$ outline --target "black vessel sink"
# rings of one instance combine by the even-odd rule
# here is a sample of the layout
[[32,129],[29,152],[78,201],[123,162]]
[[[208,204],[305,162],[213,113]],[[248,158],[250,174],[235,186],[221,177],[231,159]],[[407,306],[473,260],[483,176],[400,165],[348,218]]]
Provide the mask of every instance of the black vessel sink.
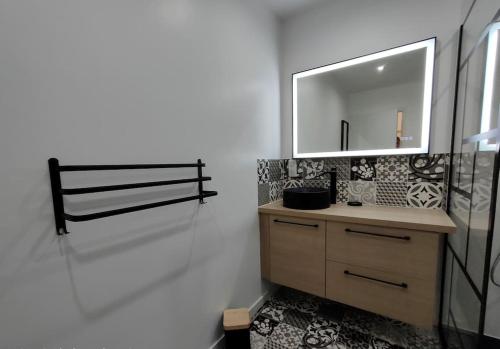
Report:
[[328,189],[318,188],[306,188],[291,188],[283,190],[283,206],[288,208],[308,210],[321,209],[328,208],[330,205],[330,193]]

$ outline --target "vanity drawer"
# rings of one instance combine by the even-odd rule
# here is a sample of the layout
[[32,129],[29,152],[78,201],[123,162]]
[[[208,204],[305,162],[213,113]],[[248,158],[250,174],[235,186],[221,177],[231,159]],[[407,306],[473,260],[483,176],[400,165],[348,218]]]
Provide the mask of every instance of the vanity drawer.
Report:
[[325,247],[326,225],[325,221],[270,215],[269,220],[270,262],[270,280],[275,283],[297,289],[312,294],[325,297]]
[[326,272],[326,297],[335,301],[343,303],[405,322],[424,327],[429,327],[433,325],[435,310],[434,304],[435,294],[435,283],[402,275],[397,273],[385,272],[363,267],[329,261],[327,261]]
[[435,280],[437,270],[440,234],[419,231],[348,223],[328,222],[327,227],[327,234],[326,257],[330,260],[354,265],[367,266],[374,269],[398,272],[412,277]]

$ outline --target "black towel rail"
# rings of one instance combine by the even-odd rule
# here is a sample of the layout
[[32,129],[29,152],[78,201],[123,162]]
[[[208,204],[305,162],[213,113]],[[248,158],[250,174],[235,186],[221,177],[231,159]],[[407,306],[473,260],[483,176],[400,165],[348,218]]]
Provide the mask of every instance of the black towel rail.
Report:
[[[58,235],[65,235],[69,233],[66,227],[66,220],[74,222],[79,222],[93,220],[133,212],[189,201],[198,200],[202,205],[204,202],[204,198],[218,195],[216,191],[205,191],[203,188],[203,182],[211,180],[211,177],[202,176],[202,168],[206,166],[199,158],[196,163],[174,164],[154,164],[98,165],[72,165],[60,166],[57,158],[52,158],[48,160],[53,202],[56,230]],[[102,192],[114,191],[181,184],[185,183],[198,183],[198,195],[179,198],[122,208],[81,215],[75,215],[69,214],[64,211],[63,195],[78,195]],[[100,186],[77,188],[62,188],[61,181],[61,172],[116,170],[149,169],[166,169],[168,168],[197,168],[197,177],[162,181],[120,184],[116,185]]]

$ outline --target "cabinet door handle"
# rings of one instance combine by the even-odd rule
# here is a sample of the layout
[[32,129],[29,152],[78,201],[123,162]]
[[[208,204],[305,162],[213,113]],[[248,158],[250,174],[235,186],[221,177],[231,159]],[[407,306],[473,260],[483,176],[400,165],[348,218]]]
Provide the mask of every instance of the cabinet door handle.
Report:
[[396,239],[410,241],[412,237],[408,236],[396,236],[384,234],[367,232],[359,231],[347,228],[346,227],[345,232],[352,233],[362,234],[380,237]]
[[356,277],[370,280],[386,284],[402,288],[406,289],[409,286],[405,283],[396,283],[379,279],[354,273],[349,272],[348,270],[344,270],[344,274]]
[[297,225],[311,227],[318,228],[319,226],[319,224],[310,224],[300,223],[285,221],[280,220],[276,219],[274,219],[274,222],[277,223],[289,224],[293,225]]

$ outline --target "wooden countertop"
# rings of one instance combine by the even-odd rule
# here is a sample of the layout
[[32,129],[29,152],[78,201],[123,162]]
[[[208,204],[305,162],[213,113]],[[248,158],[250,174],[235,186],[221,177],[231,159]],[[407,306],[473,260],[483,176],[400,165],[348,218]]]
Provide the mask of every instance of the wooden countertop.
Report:
[[281,215],[297,217],[328,220],[341,222],[356,223],[399,228],[410,229],[442,233],[455,233],[456,226],[443,210],[439,209],[406,208],[400,207],[365,206],[357,207],[349,206],[345,204],[340,204],[332,205],[328,208],[319,210],[303,210],[291,209],[283,207],[281,200],[264,205],[258,207],[258,213]]

